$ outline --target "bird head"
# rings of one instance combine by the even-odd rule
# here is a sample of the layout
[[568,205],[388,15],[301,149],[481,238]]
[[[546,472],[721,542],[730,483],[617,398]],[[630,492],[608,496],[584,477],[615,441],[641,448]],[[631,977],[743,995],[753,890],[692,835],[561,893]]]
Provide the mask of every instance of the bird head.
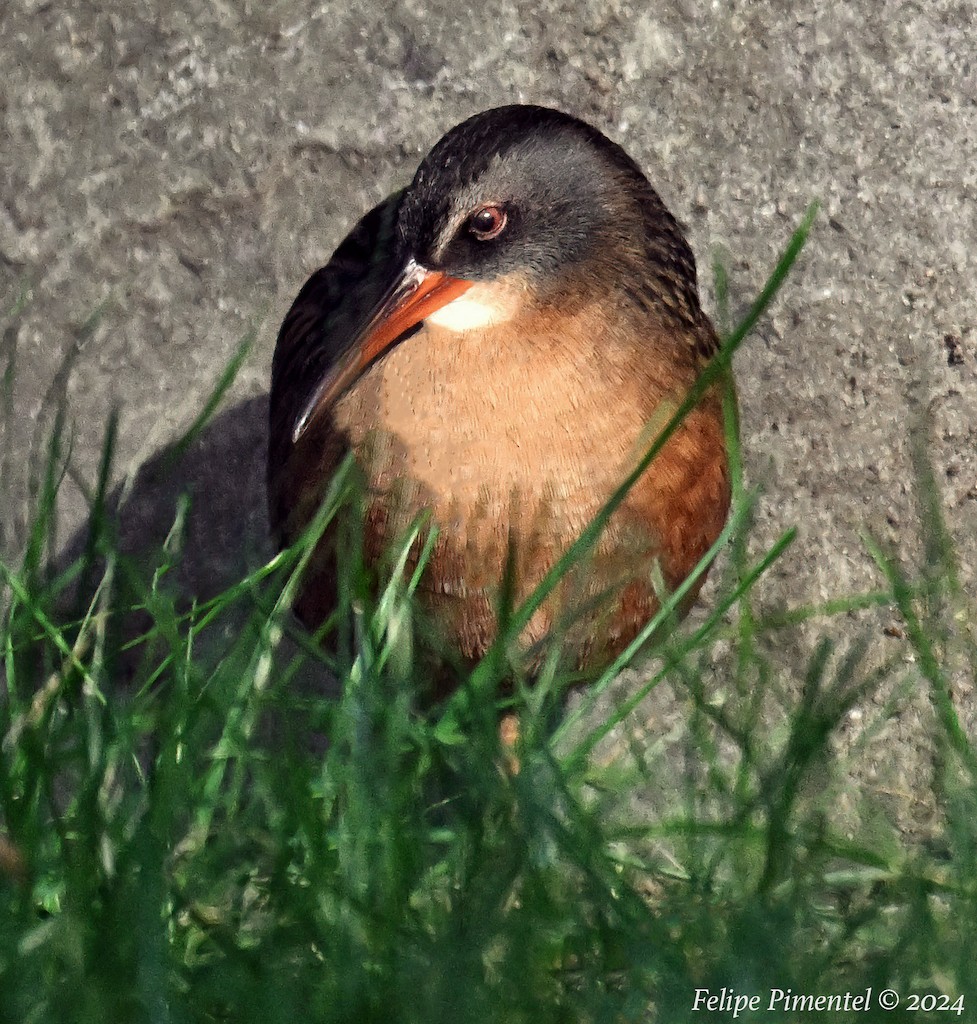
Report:
[[388,269],[389,280],[376,307],[370,309],[297,421],[294,438],[298,439],[317,410],[330,405],[376,360],[426,322],[448,330],[470,331],[509,321],[538,309],[599,300],[612,292],[646,306],[660,305],[663,313],[698,311],[694,259],[679,227],[632,158],[595,128],[563,112],[527,104],[486,110],[453,128],[432,148],[401,197],[396,220],[396,254]]

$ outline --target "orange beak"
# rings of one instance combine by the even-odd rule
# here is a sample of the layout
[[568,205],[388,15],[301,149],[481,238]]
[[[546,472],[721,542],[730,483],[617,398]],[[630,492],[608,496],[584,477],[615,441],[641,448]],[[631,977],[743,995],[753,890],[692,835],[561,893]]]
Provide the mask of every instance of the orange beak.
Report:
[[469,289],[474,282],[451,277],[440,272],[425,269],[410,258],[349,345],[333,364],[306,404],[293,429],[292,443],[297,442],[320,412],[331,407],[367,368],[432,313],[446,305]]

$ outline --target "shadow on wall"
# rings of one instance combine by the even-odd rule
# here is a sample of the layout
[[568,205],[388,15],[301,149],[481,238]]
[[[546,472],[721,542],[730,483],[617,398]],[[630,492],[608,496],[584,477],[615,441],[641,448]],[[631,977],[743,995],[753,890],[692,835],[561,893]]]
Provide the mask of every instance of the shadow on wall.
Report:
[[[253,663],[265,617],[259,610],[275,599],[274,587],[261,585],[229,603],[216,619],[189,637],[187,623],[173,620],[232,587],[275,554],[268,532],[265,480],[268,399],[265,395],[238,403],[212,419],[184,451],[177,442],[142,465],[124,498],[122,484],[107,497],[105,510],[76,532],[39,580],[38,608],[59,625],[64,641],[74,648],[82,622],[105,575],[102,557],[86,557],[93,535],[100,540],[97,550],[118,552],[111,593],[100,593],[98,607],[113,611],[104,621],[105,642],[100,651],[100,682],[116,700],[143,699],[148,683],[152,690],[181,678],[203,709],[204,735],[216,735],[226,722],[215,714],[211,694],[229,687],[247,701],[255,696]],[[330,708],[339,691],[325,665],[285,632],[274,655],[267,701],[258,699],[259,716],[246,738],[287,753],[299,746],[319,755],[326,749]],[[18,675],[31,684],[62,674],[63,652],[49,643],[30,643],[19,644],[20,657],[37,663]],[[158,585],[155,618],[145,607],[161,563],[165,564],[175,523],[181,520],[179,549]],[[158,742],[157,720],[150,714],[138,749],[144,772],[150,772]],[[56,582],[64,571],[77,564],[90,568],[67,587]],[[37,631],[30,611],[21,620],[28,637]],[[157,671],[175,655],[181,667]],[[90,635],[79,649],[83,659],[91,652]],[[192,656],[182,677],[184,653]],[[44,579],[54,586],[45,592]]]
[[206,600],[224,591],[251,569],[267,560],[275,552],[268,534],[265,481],[268,395],[243,401],[214,417],[183,454],[172,447],[164,450],[141,467],[122,509],[118,508],[119,491],[113,492],[113,516],[117,525],[119,551],[152,571],[155,558],[172,530],[184,495],[190,500],[183,529],[182,554],[174,575],[176,584],[187,599]]
[[[179,553],[162,584],[181,613],[224,592],[275,554],[268,528],[265,481],[268,397],[264,395],[241,402],[213,418],[184,452],[176,445],[166,448],[141,467],[125,499],[120,502],[122,488],[117,486],[108,499],[106,520],[115,535],[113,546],[122,558],[114,577],[113,608],[129,609],[141,602],[164,556],[163,549],[181,515],[181,506],[186,509],[179,533]],[[252,606],[246,598],[234,603],[194,649],[204,658],[218,658],[248,625]],[[124,611],[113,627],[120,631],[111,650],[121,651],[128,640],[144,634],[152,622],[145,611]],[[142,659],[160,654],[137,644],[112,667],[113,682],[124,690],[132,682]],[[102,572],[95,572],[90,580],[60,603],[65,618],[77,619],[86,609]],[[65,545],[56,568],[65,569],[83,554],[91,533],[87,524]],[[308,663],[308,676],[317,690],[329,689],[323,666]],[[286,640],[284,653],[287,657],[296,648]]]

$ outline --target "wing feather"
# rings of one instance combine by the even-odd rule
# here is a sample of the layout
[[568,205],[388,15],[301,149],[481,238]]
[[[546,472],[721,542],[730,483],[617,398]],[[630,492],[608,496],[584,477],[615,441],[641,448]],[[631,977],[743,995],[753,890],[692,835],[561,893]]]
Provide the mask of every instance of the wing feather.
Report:
[[[381,298],[389,276],[387,272],[400,259],[396,220],[403,192],[394,193],[371,210],[359,221],[335,251],[328,264],[311,275],[295,299],[280,328],[273,359],[269,415],[269,440],[267,478],[270,516],[273,533],[283,540],[291,502],[295,497],[291,492],[292,475],[288,466],[293,447],[292,436],[295,424],[313,391],[354,340],[357,328]],[[337,448],[336,462],[342,454]]]

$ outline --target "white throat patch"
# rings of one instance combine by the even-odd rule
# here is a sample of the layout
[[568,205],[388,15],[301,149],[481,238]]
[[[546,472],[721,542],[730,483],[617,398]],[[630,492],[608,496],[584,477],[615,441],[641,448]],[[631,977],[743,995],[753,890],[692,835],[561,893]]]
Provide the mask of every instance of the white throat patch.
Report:
[[511,319],[517,311],[518,301],[510,290],[497,284],[477,283],[461,295],[426,317],[425,321],[438,327],[456,332],[467,332],[499,324]]

